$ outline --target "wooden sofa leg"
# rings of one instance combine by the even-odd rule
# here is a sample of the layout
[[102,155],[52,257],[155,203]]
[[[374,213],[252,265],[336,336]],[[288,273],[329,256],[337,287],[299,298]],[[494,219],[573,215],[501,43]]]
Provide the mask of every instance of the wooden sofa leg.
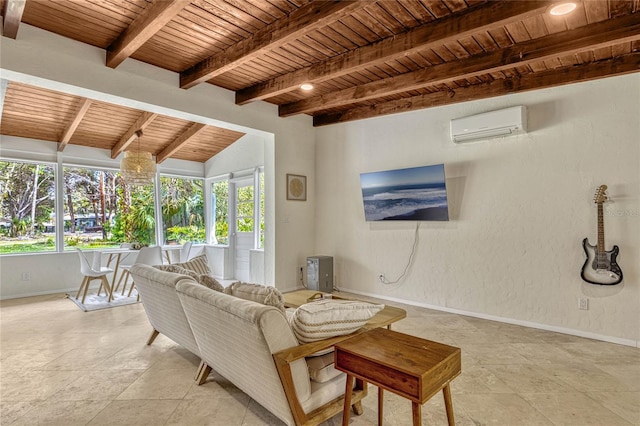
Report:
[[202,360],[198,368],[196,376],[196,382],[199,386],[200,385],[204,384],[209,375],[212,370],[213,369],[209,366],[203,361]]
[[156,338],[159,334],[159,333],[157,330],[153,329],[153,330],[149,338],[148,337],[147,345],[151,345]]
[[358,401],[358,402],[352,405],[353,410],[354,414],[359,416],[363,414],[364,410],[363,409],[362,401]]

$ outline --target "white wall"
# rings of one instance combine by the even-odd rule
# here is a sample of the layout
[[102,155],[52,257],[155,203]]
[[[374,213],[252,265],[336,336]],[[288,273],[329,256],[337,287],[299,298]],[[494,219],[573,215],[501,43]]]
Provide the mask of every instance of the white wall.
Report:
[[[325,127],[316,131],[317,253],[335,255],[337,286],[342,289],[425,306],[429,306],[635,345],[640,338],[640,153],[639,146],[640,74],[636,74],[557,88]],[[451,220],[447,222],[421,222],[416,257],[405,279],[395,285],[382,285],[377,278],[381,272],[391,281],[402,272],[411,250],[416,222],[400,223],[364,222],[359,173],[433,164],[445,163]],[[587,284],[579,277],[584,258],[581,242],[585,236],[596,243],[596,212],[593,196],[598,185],[607,183],[613,203],[605,206],[605,243],[620,245],[619,263],[624,273],[624,283],[610,287]],[[461,145],[451,143],[448,133],[449,119],[521,104],[529,107],[529,134]],[[578,310],[578,297],[589,297],[589,311]]]
[[[313,217],[315,204],[310,190],[310,201],[303,203],[287,202],[285,194],[285,173],[314,174],[314,135],[310,117],[302,116],[285,119],[277,118],[277,107],[261,102],[242,107],[234,105],[234,93],[204,83],[188,90],[180,90],[178,74],[128,59],[115,70],[105,67],[105,51],[22,24],[18,40],[3,39],[0,48],[1,63],[0,78],[26,83],[100,100],[245,132],[264,141],[265,147],[264,158],[266,191],[265,281],[280,288],[293,288],[297,281],[296,268],[313,249],[314,241]],[[0,297],[12,297],[33,293],[31,285],[19,281],[19,274],[13,272],[15,264],[24,262],[34,268],[50,266],[44,255],[0,256]],[[63,276],[49,276],[47,287],[53,292],[61,288],[56,283],[65,280]],[[278,216],[289,220],[275,220]]]

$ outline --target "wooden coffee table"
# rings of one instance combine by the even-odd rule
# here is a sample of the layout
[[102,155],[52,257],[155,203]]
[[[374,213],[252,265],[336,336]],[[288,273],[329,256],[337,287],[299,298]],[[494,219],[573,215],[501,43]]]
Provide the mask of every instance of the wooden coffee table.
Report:
[[[391,328],[391,324],[405,318],[406,316],[406,311],[400,308],[385,305],[385,308],[368,321],[364,328],[369,329],[384,327]],[[310,290],[298,290],[293,292],[283,293],[286,308],[296,308],[308,302],[310,298],[322,292]],[[329,295],[335,299],[353,300],[346,297],[340,294],[333,293]],[[321,294],[328,295],[326,292]]]
[[354,377],[378,386],[378,424],[382,426],[383,412],[383,388],[412,401],[413,426],[421,424],[421,406],[438,392],[443,391],[448,422],[450,426],[455,424],[449,383],[461,373],[461,349],[382,328],[377,328],[358,335],[335,345],[335,368],[347,374],[343,419],[343,426],[349,425],[349,408],[351,404],[351,393]]

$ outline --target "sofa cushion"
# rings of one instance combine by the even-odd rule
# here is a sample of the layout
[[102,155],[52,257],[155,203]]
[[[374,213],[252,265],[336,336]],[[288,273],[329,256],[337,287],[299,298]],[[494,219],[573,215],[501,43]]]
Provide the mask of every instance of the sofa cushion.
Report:
[[274,306],[279,309],[284,313],[285,312],[284,303],[284,299],[280,291],[274,287],[242,282],[236,282],[223,289],[225,293],[241,298],[245,300],[249,300],[266,305]]
[[291,327],[299,342],[304,343],[316,341],[352,333],[364,326],[371,318],[383,309],[385,305],[378,305],[366,302],[348,300],[323,299],[301,305],[294,313],[290,321]]
[[191,270],[199,274],[205,274],[210,275],[211,271],[208,264],[207,256],[203,254],[192,259],[186,262],[178,263],[174,263],[173,265],[179,266],[186,269]]
[[334,352],[332,347],[332,350],[324,355],[308,357],[306,358],[310,379],[319,383],[327,382],[342,373],[339,370],[335,369],[334,362]]

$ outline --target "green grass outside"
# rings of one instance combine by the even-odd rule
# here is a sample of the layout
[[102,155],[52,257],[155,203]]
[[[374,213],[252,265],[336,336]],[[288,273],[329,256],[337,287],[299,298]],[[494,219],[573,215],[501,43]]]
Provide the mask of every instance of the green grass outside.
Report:
[[[25,240],[8,240],[0,241],[0,254],[14,254],[27,253],[50,252],[56,251],[55,242],[53,238],[48,237],[44,238]],[[72,250],[76,247],[83,249],[95,249],[116,248],[121,245],[117,242],[92,240],[94,241],[79,241],[75,238],[65,238],[65,250]]]

